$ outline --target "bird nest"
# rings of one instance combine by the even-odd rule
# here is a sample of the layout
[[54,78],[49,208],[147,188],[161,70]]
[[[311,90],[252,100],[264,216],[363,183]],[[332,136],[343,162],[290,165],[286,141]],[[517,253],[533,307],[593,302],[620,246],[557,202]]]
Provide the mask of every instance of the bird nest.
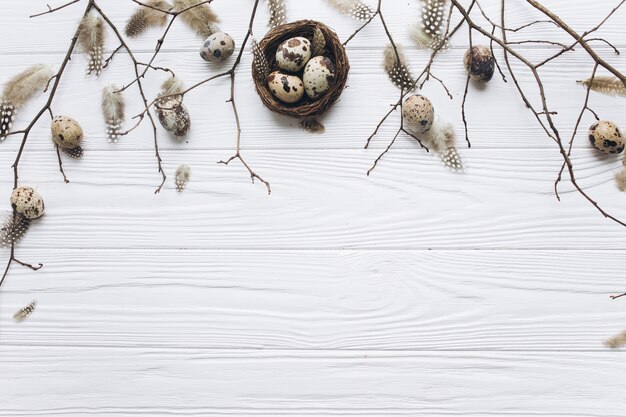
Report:
[[302,20],[278,26],[269,31],[259,43],[262,52],[265,56],[271,70],[277,70],[276,59],[276,52],[279,46],[288,39],[299,36],[312,40],[317,27],[325,37],[326,43],[324,51],[317,55],[322,55],[331,59],[335,66],[335,79],[327,92],[320,98],[313,100],[306,96],[296,104],[287,104],[280,101],[273,96],[268,86],[268,81],[258,73],[257,68],[253,65],[252,70],[255,87],[264,105],[269,109],[274,112],[302,119],[311,118],[322,114],[337,101],[345,87],[349,70],[349,61],[344,47],[333,30],[319,22],[311,20]]

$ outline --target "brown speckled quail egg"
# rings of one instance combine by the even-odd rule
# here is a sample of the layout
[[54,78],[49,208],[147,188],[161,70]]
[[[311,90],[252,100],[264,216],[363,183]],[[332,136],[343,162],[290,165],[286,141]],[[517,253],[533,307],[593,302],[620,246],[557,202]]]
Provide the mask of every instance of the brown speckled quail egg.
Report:
[[156,105],[158,118],[163,128],[171,134],[177,137],[182,137],[186,135],[190,128],[191,122],[189,113],[186,107],[180,99],[175,97],[170,97],[158,101]]
[[301,100],[304,94],[304,88],[302,80],[298,76],[292,75],[288,75],[275,71],[268,76],[268,86],[273,95],[279,100],[285,103],[292,104]]
[[[488,82],[493,76],[495,69],[495,60],[490,48],[485,46],[477,45],[467,50],[464,56],[464,64],[466,71],[468,71],[471,79],[482,82]],[[470,57],[471,59],[471,66],[470,63]]]
[[27,186],[21,186],[14,189],[11,195],[10,200],[12,206],[16,211],[18,213],[28,219],[37,219],[44,215],[44,202],[42,197],[34,188]]
[[216,32],[206,38],[200,50],[200,55],[205,61],[214,62],[219,62],[225,60],[233,54],[235,47],[234,39],[229,34],[222,32]]
[[74,149],[79,147],[83,139],[83,131],[78,122],[71,118],[66,116],[55,116],[52,121],[51,126],[52,139],[60,148],[67,149]]
[[402,110],[404,121],[411,129],[418,133],[424,133],[430,130],[434,121],[434,109],[430,100],[422,95],[412,95],[405,100]]
[[590,143],[597,149],[605,153],[618,154],[624,150],[626,142],[619,129],[613,122],[603,120],[595,123],[589,128],[588,135]]
[[303,75],[303,80],[307,96],[312,99],[315,100],[325,94],[333,83],[335,79],[335,67],[331,59],[323,56],[316,56],[307,62]]
[[280,69],[291,72],[299,72],[307,63],[311,57],[311,45],[309,40],[303,37],[295,37],[287,40],[279,46],[276,52],[276,63]]

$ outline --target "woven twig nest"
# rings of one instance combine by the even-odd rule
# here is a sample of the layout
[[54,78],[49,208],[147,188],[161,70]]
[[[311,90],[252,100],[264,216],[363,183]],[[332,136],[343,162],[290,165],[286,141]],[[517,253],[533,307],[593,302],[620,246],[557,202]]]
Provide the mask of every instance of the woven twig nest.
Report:
[[316,27],[322,32],[326,41],[325,50],[321,54],[331,59],[335,66],[335,79],[327,92],[317,100],[312,100],[306,96],[296,104],[287,104],[280,101],[273,96],[268,86],[267,80],[259,74],[255,65],[252,66],[253,77],[257,92],[265,106],[272,111],[285,115],[303,119],[313,118],[322,114],[336,102],[345,87],[349,70],[349,62],[345,49],[334,31],[322,23],[311,20],[303,20],[278,26],[269,31],[258,44],[272,70],[277,69],[276,60],[276,51],[282,42],[293,37],[304,37],[312,40]]

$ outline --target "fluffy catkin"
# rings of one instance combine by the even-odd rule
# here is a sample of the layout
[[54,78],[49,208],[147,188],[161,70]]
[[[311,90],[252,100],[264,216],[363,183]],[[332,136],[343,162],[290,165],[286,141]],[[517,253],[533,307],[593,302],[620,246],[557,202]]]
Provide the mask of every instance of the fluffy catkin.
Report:
[[29,305],[24,307],[19,310],[13,315],[13,319],[18,322],[22,322],[32,314],[36,307],[37,303],[34,299]]
[[182,192],[186,188],[188,184],[190,179],[191,169],[188,165],[180,165],[176,171],[175,176],[175,183],[177,192]]
[[104,119],[106,124],[107,138],[109,142],[117,143],[119,139],[119,134],[123,123],[125,119],[125,104],[123,95],[115,85],[110,84],[103,89],[102,94],[101,106]]
[[125,34],[129,37],[133,38],[138,36],[145,32],[148,28],[155,27],[161,27],[166,24],[168,14],[164,13],[158,10],[171,10],[172,6],[167,1],[161,0],[151,0],[145,3],[155,8],[140,6],[131,16],[126,25],[125,30]]
[[5,84],[0,102],[0,143],[5,139],[10,130],[17,111],[24,105],[26,101],[38,93],[43,92],[47,84],[54,75],[51,65],[38,64],[30,67],[24,71],[18,74]]
[[[421,0],[421,22],[411,28],[410,33],[411,38],[415,41],[418,46],[422,48],[429,48],[433,49],[439,46],[443,39],[446,24],[446,20],[445,16],[448,0]],[[448,47],[445,43],[442,47]]]
[[101,73],[103,62],[104,30],[104,19],[93,11],[86,15],[82,20],[79,26],[79,31],[78,42],[83,52],[87,54],[89,61],[87,70],[87,74],[94,73],[97,77]]
[[269,20],[268,25],[270,28],[274,28],[285,23],[287,18],[285,0],[267,0],[268,7],[269,11]]
[[588,79],[581,81],[577,82],[586,88],[589,88],[593,91],[599,92],[603,94],[615,96],[626,96],[626,87],[623,82],[619,79],[615,77],[609,76],[597,76],[592,79]]
[[262,81],[266,81],[270,73],[270,67],[266,57],[263,51],[255,40],[252,41],[253,62],[256,69],[257,78],[258,78]]
[[400,45],[396,45],[396,49],[394,49],[393,45],[389,44],[384,51],[384,68],[393,84],[399,88],[404,89],[404,91],[411,91],[415,90],[415,81],[410,72],[406,63],[406,59]]
[[173,9],[177,11],[187,10],[180,14],[180,18],[201,37],[204,39],[213,33],[218,30],[216,26],[220,21],[218,17],[206,3],[198,6],[194,6],[202,2],[202,0],[173,0]]
[[329,4],[342,13],[346,14],[350,14],[353,19],[361,21],[367,21],[371,19],[374,13],[372,9],[368,5],[364,3],[360,0],[327,0]]
[[15,217],[13,213],[6,215],[0,230],[0,247],[8,247],[20,241],[27,231],[30,225],[30,220],[19,214],[15,214]]

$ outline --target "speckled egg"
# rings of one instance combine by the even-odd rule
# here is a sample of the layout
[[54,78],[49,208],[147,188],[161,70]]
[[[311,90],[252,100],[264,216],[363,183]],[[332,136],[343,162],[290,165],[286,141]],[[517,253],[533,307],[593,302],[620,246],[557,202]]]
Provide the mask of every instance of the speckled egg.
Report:
[[334,82],[335,78],[335,67],[331,59],[323,56],[316,56],[307,62],[303,75],[303,80],[307,96],[315,101],[326,93]]
[[304,94],[304,88],[302,80],[298,76],[292,75],[288,75],[275,71],[268,76],[268,86],[273,95],[279,100],[285,103],[292,104],[301,100]]
[[22,186],[13,190],[10,199],[11,204],[15,211],[28,219],[37,219],[44,215],[44,202],[42,197],[34,188],[27,186]]
[[235,47],[234,39],[229,34],[222,32],[216,32],[206,38],[200,50],[200,55],[205,61],[214,62],[219,62],[225,60],[233,54]]
[[412,95],[406,99],[403,105],[402,110],[404,121],[411,129],[418,133],[424,133],[430,130],[434,121],[434,109],[430,100],[422,95]]
[[182,137],[186,135],[190,128],[191,122],[189,113],[186,107],[180,99],[175,97],[171,97],[160,100],[156,105],[158,118],[163,128],[171,134],[177,137]]
[[490,48],[486,46],[477,45],[467,50],[464,56],[464,64],[465,68],[469,73],[471,79],[482,82],[488,82],[493,76],[495,69],[495,60]]
[[626,142],[619,129],[615,124],[609,121],[598,121],[589,128],[588,134],[590,143],[597,149],[605,153],[618,154],[624,150]]
[[311,45],[309,40],[303,37],[294,37],[283,42],[278,48],[276,52],[276,63],[280,69],[291,72],[299,72],[307,63],[311,57]]
[[52,121],[51,126],[52,140],[60,147],[66,149],[73,149],[79,147],[83,140],[83,131],[78,122],[71,118],[66,116],[55,116]]

